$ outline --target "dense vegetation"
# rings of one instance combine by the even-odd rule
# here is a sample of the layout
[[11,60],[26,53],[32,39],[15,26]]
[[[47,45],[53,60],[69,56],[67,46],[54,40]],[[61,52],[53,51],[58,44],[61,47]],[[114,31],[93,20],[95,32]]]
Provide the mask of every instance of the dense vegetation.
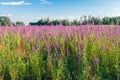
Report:
[[22,21],[18,21],[14,23],[12,21],[9,17],[5,16],[0,16],[0,26],[24,26],[26,24]]
[[10,19],[10,18],[2,16],[0,16],[0,26],[10,26],[12,22]]
[[[79,19],[75,19],[71,21],[67,19],[60,20],[62,19],[51,20],[48,18],[41,19],[36,22],[30,22],[29,24],[33,26],[37,26],[48,25],[60,25],[60,24],[65,26],[72,25],[78,26],[81,25],[120,25],[120,17],[106,17],[102,18],[89,16],[84,16]],[[15,22],[15,23],[10,20],[10,18],[3,16],[1,16],[0,19],[0,26],[13,26],[11,25],[16,26],[25,26],[25,23],[23,21],[19,21]]]
[[71,21],[67,20],[69,19],[58,20],[60,19],[52,20],[48,19],[50,18],[40,19],[39,21],[35,22],[30,22],[30,25],[39,25],[37,26],[46,25],[57,25],[61,24],[65,26],[72,25],[78,26],[81,25],[120,25],[120,17],[103,17],[105,18],[93,17],[90,16],[86,17],[88,16],[84,16],[79,19],[75,19]]
[[89,25],[89,27],[87,26],[80,26],[76,27],[76,26],[63,27],[60,25],[56,26],[52,26],[30,27],[0,27],[0,75],[1,75],[0,79],[7,80],[120,80],[120,27],[118,26],[110,27],[112,26],[104,26],[106,27],[98,26],[94,27]]

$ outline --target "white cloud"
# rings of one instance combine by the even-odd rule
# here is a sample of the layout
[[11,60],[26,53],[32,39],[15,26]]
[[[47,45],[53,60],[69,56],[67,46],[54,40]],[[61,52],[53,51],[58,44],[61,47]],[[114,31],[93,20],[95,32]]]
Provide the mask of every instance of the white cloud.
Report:
[[32,3],[28,3],[24,1],[14,2],[10,1],[12,2],[1,2],[0,4],[3,5],[11,5],[15,6],[22,5],[30,5]]
[[51,4],[53,3],[47,0],[40,0],[40,4]]

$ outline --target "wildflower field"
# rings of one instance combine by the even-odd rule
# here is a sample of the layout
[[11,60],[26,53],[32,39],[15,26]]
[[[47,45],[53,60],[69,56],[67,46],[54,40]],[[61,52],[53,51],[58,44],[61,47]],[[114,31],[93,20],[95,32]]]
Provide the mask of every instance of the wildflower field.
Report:
[[120,80],[120,26],[107,26],[109,25],[103,26],[84,25],[78,26],[61,26],[57,25],[59,26],[48,26],[34,27],[30,26],[26,27],[0,27],[0,79],[3,80]]

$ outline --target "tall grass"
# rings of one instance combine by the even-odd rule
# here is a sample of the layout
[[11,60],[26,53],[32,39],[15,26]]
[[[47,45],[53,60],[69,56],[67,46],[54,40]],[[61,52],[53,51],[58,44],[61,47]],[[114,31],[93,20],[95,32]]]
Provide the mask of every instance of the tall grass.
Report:
[[112,26],[104,26],[106,27],[98,26],[93,26],[95,27],[89,25],[85,26],[80,25],[82,26],[66,26],[68,27],[60,26],[53,26],[31,27],[32,26],[24,27],[0,27],[0,73],[1,79],[6,80],[120,80],[120,27],[118,26],[110,27]]

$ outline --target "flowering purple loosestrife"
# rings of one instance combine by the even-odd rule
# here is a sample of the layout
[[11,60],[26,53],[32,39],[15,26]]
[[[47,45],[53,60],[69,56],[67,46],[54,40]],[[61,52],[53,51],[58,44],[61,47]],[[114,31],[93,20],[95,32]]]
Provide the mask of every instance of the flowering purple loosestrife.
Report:
[[[49,26],[34,27],[30,26],[26,27],[0,27],[0,60],[2,60],[2,62],[8,62],[8,58],[9,59],[11,63],[6,64],[10,64],[7,69],[11,70],[7,70],[9,74],[10,72],[10,78],[14,77],[15,75],[11,76],[11,73],[15,73],[13,71],[18,68],[22,66],[23,68],[25,67],[24,71],[17,70],[17,72],[21,72],[16,74],[19,77],[24,80],[20,75],[23,74],[23,77],[25,77],[25,79],[29,79],[32,74],[32,77],[38,77],[38,79],[48,79],[48,75],[51,78],[55,79],[67,80],[64,78],[72,79],[76,79],[79,78],[79,80],[86,80],[88,79],[93,80],[93,77],[95,80],[99,78],[101,80],[105,79],[105,76],[100,74],[106,74],[108,80],[119,80],[119,64],[117,64],[119,61],[120,40],[120,26],[116,27],[110,27],[109,25],[105,25],[103,28],[101,25],[90,25],[70,26],[52,26],[52,24],[49,28]],[[30,74],[24,75],[23,72],[27,74],[27,68],[29,68],[30,67],[34,68],[33,69],[30,76],[27,76]],[[29,64],[23,61],[25,60],[30,61],[31,65],[30,63],[27,67],[26,65]],[[17,65],[22,65],[20,66],[13,66],[13,61]],[[108,65],[105,65],[106,61],[112,64]],[[107,69],[109,69],[109,73],[111,73],[111,75],[108,74]],[[64,75],[65,73],[65,78],[60,76]],[[35,54],[33,55],[28,55],[28,53],[31,54]],[[78,70],[77,75],[75,70]],[[12,70],[11,66],[15,68]],[[44,74],[44,72],[49,74]],[[89,54],[89,52],[91,53],[93,54]],[[28,58],[29,56],[29,60],[27,60]],[[100,57],[102,57],[102,61],[101,59]],[[4,65],[4,63],[2,64],[0,65]],[[102,63],[102,65],[98,64]],[[4,66],[0,68],[4,68]],[[7,74],[5,73],[5,75],[9,75]],[[15,53],[17,52],[18,54]],[[97,54],[99,53],[100,55]],[[18,61],[15,60],[20,60]],[[100,68],[101,70],[98,69]],[[11,79],[14,80],[16,79]],[[76,68],[77,65],[77,69]]]
[[99,63],[99,58],[98,57],[94,57],[94,63],[97,64]]
[[32,51],[35,52],[36,52],[36,48],[34,47],[32,47]]

